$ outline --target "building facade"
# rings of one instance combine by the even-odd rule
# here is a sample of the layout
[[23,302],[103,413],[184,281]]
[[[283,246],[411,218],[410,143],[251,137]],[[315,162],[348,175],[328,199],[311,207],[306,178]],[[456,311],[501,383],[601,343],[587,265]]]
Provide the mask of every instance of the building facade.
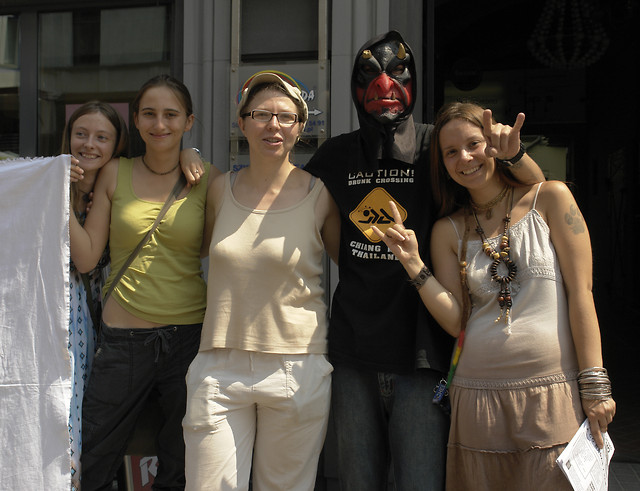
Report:
[[[223,171],[246,165],[247,151],[234,120],[236,96],[243,81],[258,70],[275,69],[290,73],[302,85],[311,115],[303,143],[296,150],[296,163],[303,165],[326,138],[358,128],[349,88],[354,53],[370,37],[393,28],[401,32],[416,54],[419,74],[415,120],[429,122],[442,102],[458,98],[473,99],[492,108],[498,120],[510,124],[519,110],[527,114],[523,139],[548,177],[569,181],[590,227],[594,252],[594,289],[601,326],[606,363],[610,370],[621,418],[640,408],[628,374],[637,372],[632,363],[639,343],[638,287],[633,266],[640,218],[637,188],[640,184],[638,104],[633,88],[640,58],[637,33],[638,2],[498,0],[482,6],[470,0],[270,0],[146,0],[74,1],[0,0],[0,157],[58,154],[64,121],[76,105],[96,98],[114,104],[130,122],[129,104],[142,83],[155,74],[170,73],[184,81],[192,93],[197,121],[184,145],[199,147],[203,155]],[[637,433],[632,442],[612,424],[613,439],[623,442],[615,458],[640,460]],[[331,452],[325,453],[327,474],[331,477]],[[333,268],[328,276],[330,288],[337,277]],[[140,150],[140,142],[134,138],[134,153]]]

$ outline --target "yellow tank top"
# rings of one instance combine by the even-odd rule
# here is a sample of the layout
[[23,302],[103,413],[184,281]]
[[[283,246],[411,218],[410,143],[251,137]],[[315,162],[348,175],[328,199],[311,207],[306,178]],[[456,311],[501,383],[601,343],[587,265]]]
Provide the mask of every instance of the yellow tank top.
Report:
[[[206,164],[204,177],[198,185],[190,189],[187,196],[174,202],[158,226],[153,235],[126,271],[112,293],[113,299],[132,315],[148,321],[163,324],[190,324],[203,322],[206,305],[206,286],[201,272],[200,251],[203,234],[208,175],[210,167]],[[103,290],[103,296],[119,270],[141,239],[151,227],[164,203],[142,200],[135,196],[132,183],[133,159],[120,158],[117,183],[112,200],[111,219],[109,240],[111,259],[111,272]]]

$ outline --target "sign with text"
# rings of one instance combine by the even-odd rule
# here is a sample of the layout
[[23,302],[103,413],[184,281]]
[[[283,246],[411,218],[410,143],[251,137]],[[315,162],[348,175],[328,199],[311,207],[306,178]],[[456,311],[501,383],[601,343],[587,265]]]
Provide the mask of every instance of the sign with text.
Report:
[[152,486],[157,472],[158,464],[158,460],[156,456],[143,456],[127,455],[125,458],[125,470],[127,481],[128,491],[143,491],[152,490]]

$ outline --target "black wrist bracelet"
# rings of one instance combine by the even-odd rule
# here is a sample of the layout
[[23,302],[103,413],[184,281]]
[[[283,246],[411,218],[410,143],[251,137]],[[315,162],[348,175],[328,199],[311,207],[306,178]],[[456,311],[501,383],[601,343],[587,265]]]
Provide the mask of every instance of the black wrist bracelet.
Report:
[[425,264],[415,278],[409,280],[409,284],[413,285],[418,291],[425,284],[427,280],[432,274]]
[[519,161],[520,161],[526,151],[525,145],[521,142],[520,143],[520,149],[518,153],[513,157],[509,159],[500,159],[496,158],[496,162],[504,166],[509,167],[515,164]]

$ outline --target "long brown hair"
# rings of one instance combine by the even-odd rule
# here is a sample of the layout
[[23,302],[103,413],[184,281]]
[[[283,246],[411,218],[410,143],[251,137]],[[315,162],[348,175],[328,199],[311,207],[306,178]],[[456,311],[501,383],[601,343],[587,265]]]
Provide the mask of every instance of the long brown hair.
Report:
[[[88,114],[99,113],[103,115],[113,126],[116,131],[116,136],[112,158],[122,157],[128,155],[129,145],[128,130],[123,118],[110,104],[103,102],[94,100],[86,103],[76,109],[71,115],[64,128],[61,146],[61,154],[71,154],[70,146],[71,134],[75,122],[81,117]],[[81,194],[76,183],[71,183],[71,202],[74,209],[78,206]]]
[[[461,102],[457,101],[444,105],[437,114],[431,138],[431,147],[430,151],[431,163],[431,180],[432,190],[435,202],[439,204],[438,217],[443,217],[468,204],[470,198],[466,189],[451,179],[444,164],[439,141],[439,136],[444,126],[453,120],[460,119],[468,122],[482,129],[483,125],[483,114],[484,108],[473,102]],[[503,166],[496,166],[496,171],[502,181],[513,186],[519,186],[523,184],[513,176],[510,171]]]

